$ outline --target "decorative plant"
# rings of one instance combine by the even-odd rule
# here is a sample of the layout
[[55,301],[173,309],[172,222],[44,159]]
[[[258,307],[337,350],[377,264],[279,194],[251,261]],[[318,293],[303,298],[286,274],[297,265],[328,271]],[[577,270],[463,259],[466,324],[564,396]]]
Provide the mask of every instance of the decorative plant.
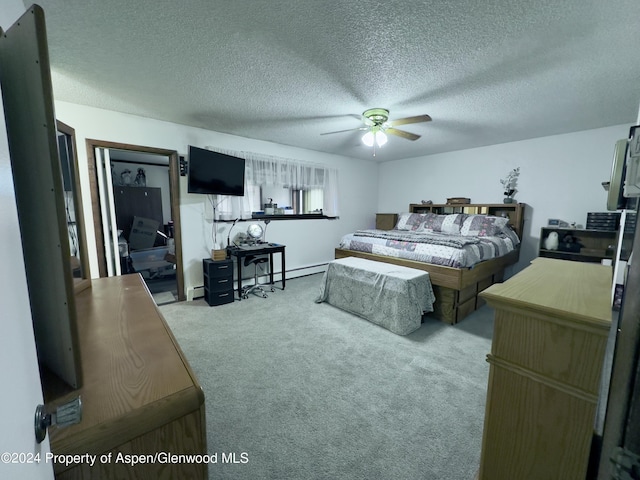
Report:
[[520,171],[520,167],[517,167],[509,172],[505,178],[499,181],[503,187],[504,195],[510,198],[516,193],[517,189],[517,182]]

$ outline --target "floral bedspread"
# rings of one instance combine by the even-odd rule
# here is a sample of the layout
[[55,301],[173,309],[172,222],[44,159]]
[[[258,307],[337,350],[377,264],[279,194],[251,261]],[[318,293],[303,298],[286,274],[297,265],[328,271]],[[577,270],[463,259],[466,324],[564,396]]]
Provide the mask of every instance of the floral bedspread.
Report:
[[519,243],[518,237],[511,231],[506,231],[496,236],[462,236],[439,233],[430,233],[399,230],[361,230],[345,235],[340,242],[340,248],[357,251],[388,256],[457,268],[471,267],[476,264],[486,260],[503,256],[515,249]]

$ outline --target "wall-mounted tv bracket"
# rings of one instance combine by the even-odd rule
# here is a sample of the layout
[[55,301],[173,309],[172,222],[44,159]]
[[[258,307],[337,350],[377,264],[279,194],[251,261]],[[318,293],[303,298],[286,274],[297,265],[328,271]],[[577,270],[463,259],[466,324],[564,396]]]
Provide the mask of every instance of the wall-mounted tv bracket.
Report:
[[187,174],[187,167],[188,169],[187,162],[184,156],[179,156],[179,162],[180,172],[180,176],[186,176]]

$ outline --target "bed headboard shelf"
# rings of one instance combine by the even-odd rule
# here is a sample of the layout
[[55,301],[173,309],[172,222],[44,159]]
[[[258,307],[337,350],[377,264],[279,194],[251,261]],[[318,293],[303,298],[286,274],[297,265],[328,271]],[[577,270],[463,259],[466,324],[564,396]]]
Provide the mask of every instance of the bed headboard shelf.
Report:
[[480,214],[507,217],[509,218],[509,223],[520,238],[522,238],[523,232],[525,203],[515,203],[477,204],[473,204],[409,204],[409,211],[412,213],[424,213],[447,214],[459,213],[472,214]]

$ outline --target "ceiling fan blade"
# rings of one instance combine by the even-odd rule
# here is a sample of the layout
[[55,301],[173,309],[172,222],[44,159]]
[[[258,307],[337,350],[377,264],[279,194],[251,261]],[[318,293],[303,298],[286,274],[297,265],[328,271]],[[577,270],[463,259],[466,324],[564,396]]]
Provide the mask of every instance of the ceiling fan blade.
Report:
[[414,141],[420,138],[421,136],[412,133],[397,129],[393,128],[386,128],[388,129],[384,129],[385,133],[401,137],[410,140]]
[[389,125],[394,126],[409,124],[415,123],[428,122],[432,120],[431,116],[424,114],[426,115],[421,115],[410,117],[403,118],[395,120],[389,121]]
[[368,127],[357,127],[359,128],[355,128],[337,131],[328,132],[320,133],[320,135],[327,135],[331,134],[347,132],[352,131],[356,131],[361,130],[359,131],[367,130],[370,128]]

